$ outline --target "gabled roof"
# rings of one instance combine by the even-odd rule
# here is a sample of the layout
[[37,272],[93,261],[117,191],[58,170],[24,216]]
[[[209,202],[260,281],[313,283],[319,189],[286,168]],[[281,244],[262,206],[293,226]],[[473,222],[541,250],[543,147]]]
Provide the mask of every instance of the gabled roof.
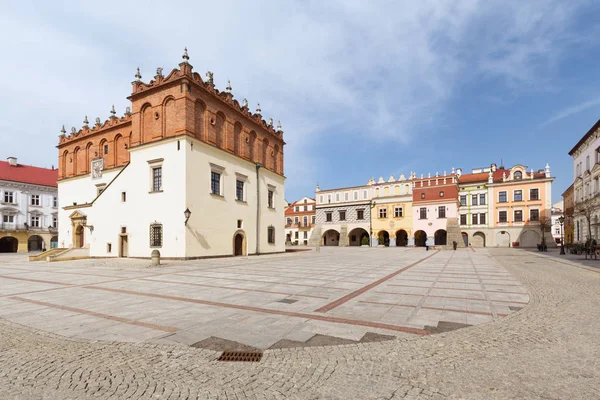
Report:
[[481,172],[483,173],[478,173],[462,174],[459,179],[459,184],[471,183],[480,182],[487,182],[489,176],[489,172]]
[[578,149],[578,147],[582,144],[592,135],[600,128],[600,120],[598,120],[593,126],[579,141],[570,151],[568,154],[572,156],[574,152]]
[[15,166],[11,166],[7,161],[0,161],[0,180],[10,181],[31,184],[52,187],[57,187],[58,169],[50,169],[18,164]]

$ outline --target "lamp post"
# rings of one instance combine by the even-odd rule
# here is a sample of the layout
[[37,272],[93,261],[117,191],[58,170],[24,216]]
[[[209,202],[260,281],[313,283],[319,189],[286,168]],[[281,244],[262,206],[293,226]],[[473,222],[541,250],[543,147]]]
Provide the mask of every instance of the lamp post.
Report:
[[561,246],[560,255],[565,255],[564,244],[564,235],[563,228],[564,220],[564,216],[560,216],[558,219],[559,222],[561,227]]
[[185,220],[184,225],[188,226],[187,225],[187,223],[191,215],[191,210],[190,212],[189,208],[186,208],[185,212],[184,210],[184,215],[186,219]]
[[376,206],[376,202],[372,200],[371,199],[370,206],[369,215],[370,235],[369,246],[372,247],[373,236],[372,225],[372,209]]

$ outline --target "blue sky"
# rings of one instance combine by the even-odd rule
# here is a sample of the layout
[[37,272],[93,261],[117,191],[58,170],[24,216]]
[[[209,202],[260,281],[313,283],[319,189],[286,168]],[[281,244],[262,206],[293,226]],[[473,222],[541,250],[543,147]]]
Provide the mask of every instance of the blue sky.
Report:
[[180,62],[183,46],[187,46],[194,69],[203,75],[208,70],[214,71],[216,86],[223,89],[230,78],[236,99],[248,98],[252,110],[259,101],[265,117],[283,122],[285,146],[286,198],[290,201],[313,194],[316,181],[326,189],[364,184],[370,178],[414,171],[419,175],[461,167],[465,171],[503,161],[507,167],[520,163],[537,170],[549,163],[554,176],[553,197],[555,202],[572,181],[572,162],[567,152],[600,117],[600,82],[598,78],[600,4],[596,2],[534,1],[301,1],[276,2],[256,1],[191,2],[172,6],[165,2],[39,2],[35,6],[17,2],[5,2],[0,20],[0,50],[3,55],[0,106],[0,157],[17,156],[22,163],[50,166],[58,163],[56,146],[61,125],[81,127],[84,116],[106,119],[113,103],[120,114],[124,113],[136,67],[140,66],[144,80],[149,80],[159,65],[167,72]]

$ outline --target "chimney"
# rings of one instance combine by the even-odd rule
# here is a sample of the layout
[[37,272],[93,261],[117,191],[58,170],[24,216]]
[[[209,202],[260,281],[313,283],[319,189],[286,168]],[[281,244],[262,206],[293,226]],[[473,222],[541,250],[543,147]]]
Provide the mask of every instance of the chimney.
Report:
[[8,157],[7,160],[10,166],[16,167],[17,165],[17,158],[15,157]]

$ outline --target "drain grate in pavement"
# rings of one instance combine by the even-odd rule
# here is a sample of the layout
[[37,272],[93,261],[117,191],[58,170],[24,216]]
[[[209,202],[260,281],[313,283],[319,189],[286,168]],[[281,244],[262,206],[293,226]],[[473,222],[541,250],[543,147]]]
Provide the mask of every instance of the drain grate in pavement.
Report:
[[218,361],[251,362],[260,362],[262,358],[263,353],[256,351],[249,352],[239,351],[224,351],[218,359]]
[[278,300],[278,302],[289,304],[292,304],[298,301],[299,300],[289,299],[280,299],[282,300]]

